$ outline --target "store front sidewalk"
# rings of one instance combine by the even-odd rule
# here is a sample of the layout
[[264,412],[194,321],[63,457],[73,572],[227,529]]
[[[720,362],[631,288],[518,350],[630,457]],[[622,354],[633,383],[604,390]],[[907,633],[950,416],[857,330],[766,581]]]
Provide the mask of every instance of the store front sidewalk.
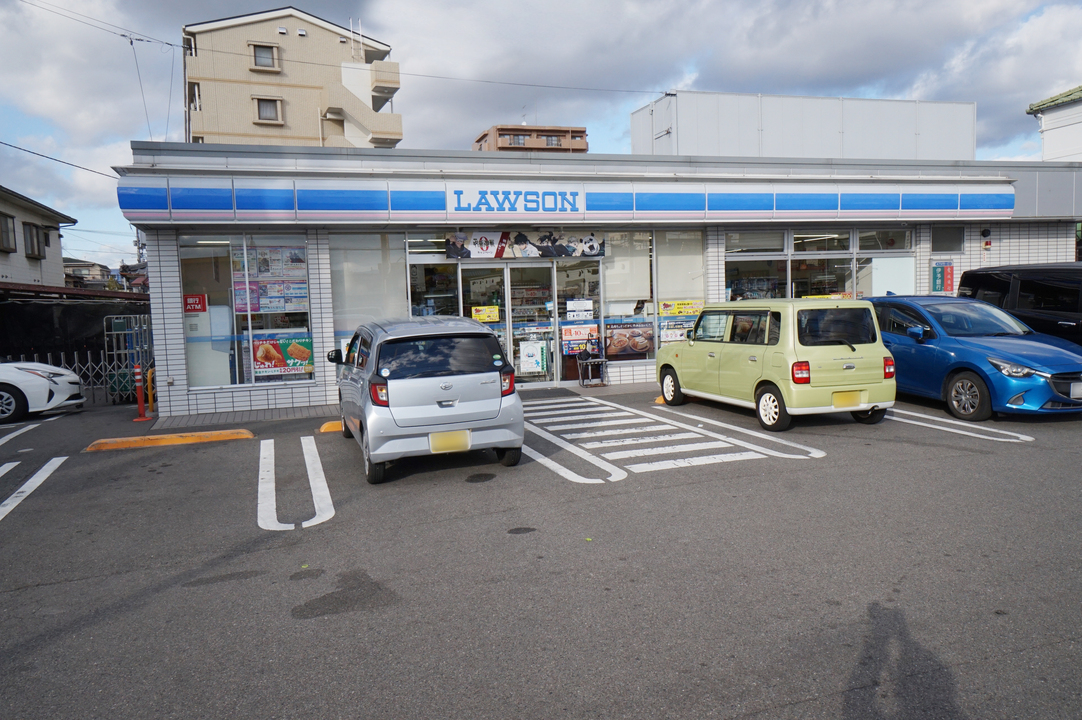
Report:
[[[151,429],[152,431],[213,426],[230,425],[245,423],[309,418],[330,419],[338,419],[340,415],[338,405],[324,405],[307,407],[271,409],[173,416],[157,419]],[[524,400],[577,395],[588,397],[660,391],[656,383],[634,383],[596,387],[574,387],[531,390],[527,387],[519,387],[520,392]]]

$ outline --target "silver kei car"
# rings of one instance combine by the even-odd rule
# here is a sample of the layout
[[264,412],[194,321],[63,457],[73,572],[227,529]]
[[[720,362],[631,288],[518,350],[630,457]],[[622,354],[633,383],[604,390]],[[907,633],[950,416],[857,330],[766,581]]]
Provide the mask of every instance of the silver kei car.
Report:
[[481,323],[467,318],[422,317],[375,320],[359,325],[344,353],[336,348],[327,357],[339,366],[338,381],[343,436],[355,438],[361,447],[367,482],[374,484],[384,482],[388,463],[398,458],[492,448],[503,465],[512,466],[519,462],[524,438],[523,406],[515,388],[514,369],[494,333]]

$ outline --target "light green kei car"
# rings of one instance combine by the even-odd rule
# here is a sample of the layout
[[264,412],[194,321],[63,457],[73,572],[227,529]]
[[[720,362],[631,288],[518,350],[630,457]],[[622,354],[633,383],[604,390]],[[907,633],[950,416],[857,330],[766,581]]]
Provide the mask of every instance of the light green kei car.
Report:
[[762,427],[773,432],[788,428],[792,416],[849,411],[857,422],[869,424],[879,423],[895,400],[896,388],[893,356],[884,348],[872,304],[862,300],[794,299],[749,300],[706,306],[684,341],[663,346],[657,353],[656,370],[665,403],[679,406],[687,395],[754,409]]

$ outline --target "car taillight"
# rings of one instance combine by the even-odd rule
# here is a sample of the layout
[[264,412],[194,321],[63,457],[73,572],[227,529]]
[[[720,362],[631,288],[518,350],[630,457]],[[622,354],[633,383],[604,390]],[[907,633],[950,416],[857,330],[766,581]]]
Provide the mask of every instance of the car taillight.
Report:
[[894,361],[892,357],[884,357],[884,379],[891,379],[895,377],[895,365]]
[[807,361],[794,362],[791,369],[792,381],[797,384],[810,384],[810,363]]
[[514,371],[501,373],[501,396],[507,396],[513,394],[515,391],[515,387],[514,372]]
[[382,383],[370,382],[370,396],[373,404],[385,407],[389,406],[389,400],[388,387],[386,383]]

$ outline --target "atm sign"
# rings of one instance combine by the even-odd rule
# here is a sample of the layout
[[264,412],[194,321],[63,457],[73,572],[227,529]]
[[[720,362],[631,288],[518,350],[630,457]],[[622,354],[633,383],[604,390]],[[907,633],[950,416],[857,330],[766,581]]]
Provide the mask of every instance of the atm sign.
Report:
[[198,313],[207,312],[207,294],[197,294],[195,295],[184,295],[184,313]]

